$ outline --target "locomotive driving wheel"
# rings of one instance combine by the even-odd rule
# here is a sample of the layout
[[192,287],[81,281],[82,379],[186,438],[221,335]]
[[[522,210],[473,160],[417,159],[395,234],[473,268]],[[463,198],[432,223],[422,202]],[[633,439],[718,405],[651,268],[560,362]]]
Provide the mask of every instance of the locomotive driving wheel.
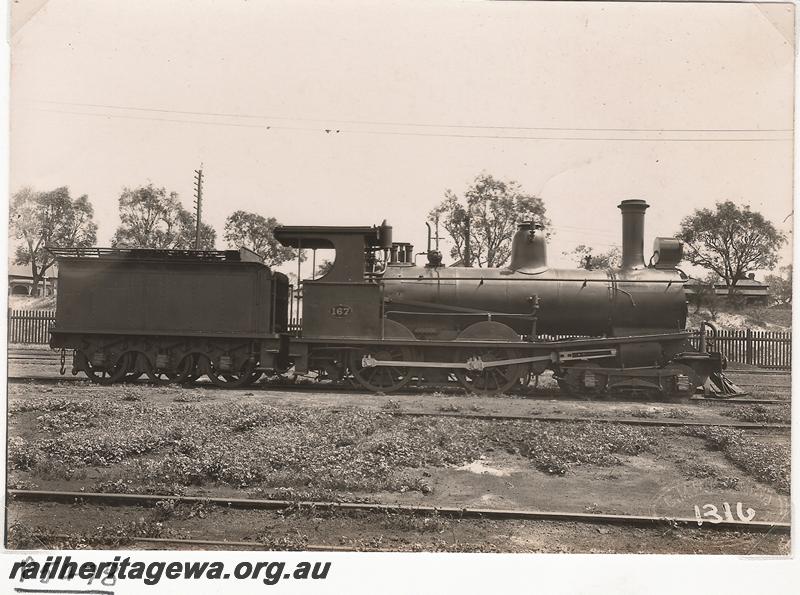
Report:
[[[486,367],[482,370],[472,370],[460,369],[455,372],[459,382],[469,392],[487,394],[497,394],[506,392],[519,383],[520,379],[525,374],[525,366],[520,364]],[[479,358],[484,363],[507,359],[512,359],[520,357],[519,353],[513,350],[505,349],[489,349],[476,352],[461,351],[468,358]]]
[[[401,365],[403,361],[413,361],[413,352],[410,348],[387,345],[383,345],[372,348],[358,348],[351,351],[349,358],[349,368],[356,382],[361,386],[373,392],[380,392],[387,393],[398,390],[408,384],[413,376],[411,367]],[[398,361],[398,366],[382,366],[364,367],[362,361],[365,356],[369,356],[379,361]]]
[[[460,384],[471,393],[496,394],[506,392],[515,386],[526,373],[529,367],[524,364],[505,365],[485,367],[481,370],[456,369],[455,374]],[[458,335],[456,341],[495,341],[505,343],[519,343],[522,339],[514,330],[506,325],[492,321],[482,321],[469,326]],[[460,361],[479,360],[485,364],[500,360],[521,358],[521,352],[512,348],[498,346],[496,347],[479,347],[459,349],[455,352]]]

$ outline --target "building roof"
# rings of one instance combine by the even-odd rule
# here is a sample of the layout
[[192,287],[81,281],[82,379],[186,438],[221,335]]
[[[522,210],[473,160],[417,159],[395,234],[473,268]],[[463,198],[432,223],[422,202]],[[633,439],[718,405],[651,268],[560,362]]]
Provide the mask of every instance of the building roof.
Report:
[[[9,263],[8,268],[8,272],[9,276],[23,277],[32,278],[30,265],[21,265]],[[57,276],[58,269],[55,265],[47,269],[46,278],[51,278]]]

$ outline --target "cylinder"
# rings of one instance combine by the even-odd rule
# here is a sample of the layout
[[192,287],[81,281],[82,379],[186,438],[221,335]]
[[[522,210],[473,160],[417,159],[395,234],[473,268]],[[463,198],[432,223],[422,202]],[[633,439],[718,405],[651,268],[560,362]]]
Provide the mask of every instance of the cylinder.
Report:
[[618,206],[622,214],[622,269],[629,269],[643,268],[645,266],[643,249],[644,245],[644,225],[645,211],[649,206],[644,200],[638,199],[622,200]]

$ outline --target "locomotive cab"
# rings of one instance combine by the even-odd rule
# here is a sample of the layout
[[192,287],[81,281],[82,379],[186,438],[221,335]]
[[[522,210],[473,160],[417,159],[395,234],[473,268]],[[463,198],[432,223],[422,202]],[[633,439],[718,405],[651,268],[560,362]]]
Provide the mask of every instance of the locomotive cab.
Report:
[[398,248],[392,241],[392,228],[384,221],[381,226],[341,227],[309,226],[280,226],[275,229],[274,236],[282,245],[298,249],[334,249],[336,256],[332,267],[322,278],[311,280],[304,280],[296,293],[297,312],[302,312],[302,336],[323,338],[338,337],[380,338],[382,334],[383,303],[381,286],[376,282],[374,252],[379,251],[394,252],[397,259]]

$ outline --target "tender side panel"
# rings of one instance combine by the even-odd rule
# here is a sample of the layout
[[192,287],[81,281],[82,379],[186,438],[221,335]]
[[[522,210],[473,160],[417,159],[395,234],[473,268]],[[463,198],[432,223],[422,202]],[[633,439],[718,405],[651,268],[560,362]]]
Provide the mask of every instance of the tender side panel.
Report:
[[62,333],[152,334],[190,336],[195,335],[212,336],[217,335],[257,337],[270,334],[271,276],[268,267],[255,263],[170,262],[166,261],[132,262],[96,259],[62,259],[60,263],[59,284],[55,331]]

